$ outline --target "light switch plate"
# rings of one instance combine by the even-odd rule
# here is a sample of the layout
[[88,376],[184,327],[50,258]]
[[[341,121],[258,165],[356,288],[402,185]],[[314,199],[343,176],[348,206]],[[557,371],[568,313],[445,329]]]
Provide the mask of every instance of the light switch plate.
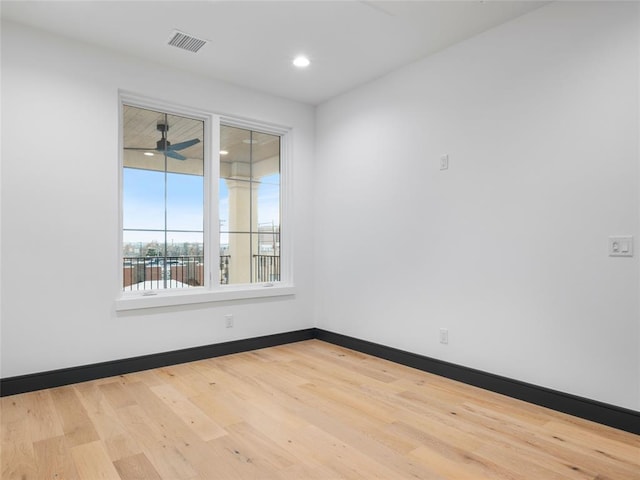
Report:
[[440,158],[440,170],[445,170],[449,168],[449,156],[447,155],[442,155]]
[[633,236],[610,236],[608,240],[608,246],[609,256],[614,256],[633,257]]

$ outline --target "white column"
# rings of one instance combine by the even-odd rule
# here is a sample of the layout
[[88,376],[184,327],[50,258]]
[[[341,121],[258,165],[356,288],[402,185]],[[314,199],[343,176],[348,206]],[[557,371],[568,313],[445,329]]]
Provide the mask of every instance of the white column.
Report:
[[237,180],[226,180],[229,193],[229,223],[228,227],[230,232],[242,232],[244,233],[229,233],[229,253],[230,257],[229,270],[229,283],[237,284],[240,283],[250,283],[250,268],[251,256],[250,235],[246,232],[250,232],[251,190],[251,183],[247,181]]

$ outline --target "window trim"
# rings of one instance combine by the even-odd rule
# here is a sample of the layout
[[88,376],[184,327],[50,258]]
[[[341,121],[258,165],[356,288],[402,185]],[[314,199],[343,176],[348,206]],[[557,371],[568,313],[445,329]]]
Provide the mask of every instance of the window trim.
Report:
[[[229,115],[221,115],[119,90],[118,181],[118,205],[119,225],[117,242],[119,265],[123,263],[123,153],[124,139],[122,122],[124,105],[156,110],[204,121],[204,216],[203,221],[205,266],[204,264],[205,285],[200,287],[146,291],[122,291],[122,271],[118,276],[118,293],[115,300],[115,311],[122,311],[149,308],[187,305],[201,303],[294,295],[295,289],[293,282],[293,242],[289,220],[292,214],[291,175],[291,149],[292,135],[291,128],[269,123],[251,120]],[[219,235],[218,182],[220,171],[218,156],[213,153],[219,151],[219,133],[221,124],[279,136],[281,144],[280,159],[280,192],[281,226],[286,225],[280,232],[280,282],[221,285],[216,282],[219,277]]]

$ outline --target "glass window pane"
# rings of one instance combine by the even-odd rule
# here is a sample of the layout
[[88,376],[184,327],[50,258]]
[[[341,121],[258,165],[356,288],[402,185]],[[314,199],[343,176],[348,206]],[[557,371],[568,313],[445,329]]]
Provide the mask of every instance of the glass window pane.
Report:
[[123,109],[123,227],[123,286],[125,290],[140,290],[194,287],[204,285],[204,121],[125,105]]
[[220,131],[220,170],[221,180],[219,186],[220,244],[221,263],[224,267],[225,273],[221,275],[221,283],[242,283],[279,281],[280,191],[280,136],[222,125]]
[[220,129],[220,178],[249,180],[251,176],[252,133],[250,130],[226,126],[222,125]]
[[165,288],[159,261],[165,256],[164,231],[133,231],[124,231],[123,236],[123,286],[125,290],[139,290]]
[[167,256],[178,256],[203,257],[204,253],[204,236],[203,232],[178,232],[169,230],[167,233],[167,241],[166,248]]
[[237,180],[224,180],[228,195],[227,199],[228,207],[228,221],[224,230],[231,232],[244,232],[249,233],[251,230],[251,214],[254,209],[253,200],[257,196],[252,193],[252,190],[257,188],[257,185],[247,181]]
[[257,193],[257,199],[256,203],[258,228],[259,226],[260,230],[264,227],[278,228],[280,221],[280,189],[278,184],[258,184]]
[[252,281],[256,283],[275,282],[280,281],[280,237],[278,228],[273,228],[261,226],[258,233],[253,235],[253,239],[252,246],[253,250],[252,259]]
[[123,253],[124,257],[144,256],[153,256],[164,255],[164,231],[148,231],[128,230],[123,232]]
[[159,122],[164,124],[166,143],[159,145],[165,148],[159,153],[166,153],[168,162],[167,167],[167,171],[175,173],[181,173],[202,176],[204,175],[204,121],[173,115],[166,115],[164,119]]
[[280,174],[278,173],[273,173],[258,178],[256,181],[262,184],[279,185],[280,183]]
[[231,284],[251,283],[251,253],[252,249],[251,240],[251,234],[247,233],[227,233],[220,236],[221,250],[221,254],[224,253],[228,260],[228,283]]
[[253,234],[253,253],[260,255],[270,255],[279,256],[280,252],[280,236],[278,228],[272,229],[269,227],[261,227],[259,233]]
[[204,121],[175,115],[169,115],[162,112],[123,105],[123,122],[124,128],[123,135],[124,149],[123,154],[124,166],[146,170],[165,171],[188,174],[203,175],[204,143]]
[[202,231],[204,214],[203,210],[204,204],[204,191],[203,177],[201,176],[170,173],[167,176],[167,228],[174,230],[191,230]]
[[[166,231],[159,232],[139,231],[126,231],[124,236],[123,275],[123,283],[125,290],[138,290],[172,288],[184,288],[204,285],[204,274],[203,233],[180,232]],[[164,240],[165,233],[167,238],[166,244]]]
[[264,182],[266,178],[270,177],[274,175],[279,175],[280,169],[280,136],[256,132],[252,132],[252,150],[251,154],[252,166],[252,179],[258,181]]
[[218,189],[219,201],[218,205],[219,219],[219,227],[221,232],[229,230],[229,191],[226,185],[226,179],[219,179],[218,184]]
[[123,168],[123,229],[164,229],[164,173],[128,168]]
[[167,231],[167,242],[166,249],[167,255],[165,263],[165,270],[167,277],[171,281],[170,288],[178,288],[195,287],[204,285],[204,240],[203,233],[179,232]]

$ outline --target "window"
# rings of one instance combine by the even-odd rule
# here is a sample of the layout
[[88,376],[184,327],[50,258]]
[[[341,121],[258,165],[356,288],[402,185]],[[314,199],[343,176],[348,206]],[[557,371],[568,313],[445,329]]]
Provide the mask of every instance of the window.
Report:
[[[121,205],[122,301],[116,307],[123,309],[235,298],[289,294],[290,276],[286,274],[287,258],[281,263],[281,225],[283,193],[281,171],[286,130],[203,113],[165,107],[154,102],[147,103],[122,97]],[[151,296],[174,298],[166,303]],[[274,287],[274,293],[265,293],[263,287]],[[199,298],[184,299],[189,294],[199,294]],[[144,303],[126,301],[144,297]],[[240,296],[228,293],[244,291]]]
[[219,202],[221,283],[275,282],[280,280],[279,260],[280,256],[280,137],[246,129],[223,125],[220,130],[220,142],[221,148],[220,161]]
[[204,286],[204,150],[203,146],[204,130],[204,121],[153,110],[123,105],[123,219],[122,243],[123,247],[123,289],[130,291]]

